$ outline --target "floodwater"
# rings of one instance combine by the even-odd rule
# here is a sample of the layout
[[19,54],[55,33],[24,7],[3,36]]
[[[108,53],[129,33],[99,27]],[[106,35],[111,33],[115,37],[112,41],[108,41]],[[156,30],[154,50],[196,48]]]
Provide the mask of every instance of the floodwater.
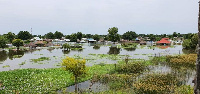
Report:
[[[7,71],[16,69],[29,68],[57,68],[61,67],[59,66],[62,61],[66,56],[83,58],[88,59],[85,64],[88,66],[92,66],[92,65],[101,63],[110,64],[117,63],[117,60],[115,60],[108,58],[98,58],[90,54],[117,54],[124,57],[120,58],[122,59],[127,58],[124,56],[129,55],[130,57],[128,58],[133,59],[142,59],[147,60],[155,56],[172,55],[176,55],[180,54],[187,53],[187,51],[183,50],[181,45],[176,45],[172,47],[166,46],[160,46],[156,47],[148,46],[140,46],[138,45],[136,49],[128,49],[118,48],[120,49],[112,48],[109,46],[104,45],[99,47],[97,47],[91,46],[91,44],[86,43],[81,46],[85,49],[79,50],[63,51],[62,49],[58,48],[53,49],[45,48],[41,48],[40,50],[22,51],[11,51],[13,50],[5,51],[0,51],[0,71]],[[90,83],[89,79],[88,81],[83,82],[78,85],[81,90],[89,90],[87,89],[91,88],[92,91],[97,92],[100,90],[107,90],[107,86],[100,83],[96,83],[92,86],[90,87],[91,81]],[[192,80],[193,80],[195,74],[195,70],[189,70],[185,72],[187,73],[185,74],[180,74],[180,77],[183,77],[185,80],[184,84],[193,86]],[[155,72],[164,73],[175,72],[170,67],[163,65],[156,65],[158,66],[154,66],[151,68],[151,72]],[[37,59],[41,57],[47,57],[51,60],[47,60],[36,62],[32,62],[31,58],[32,59]],[[68,92],[74,91],[74,86],[71,86],[66,88]]]
[[[90,58],[90,60],[92,56],[89,54],[112,54],[125,55],[129,55],[130,57],[130,59],[149,59],[150,57],[157,56],[167,55],[182,54],[182,47],[183,46],[179,45],[173,47],[169,47],[165,49],[162,49],[157,47],[153,48],[147,47],[142,47],[138,46],[138,48],[134,49],[122,49],[124,48],[119,49],[115,49],[111,48],[108,46],[101,46],[101,47],[97,49],[87,43],[83,45],[83,47],[84,49],[77,51],[70,50],[72,51],[68,52],[70,51],[63,51],[63,50],[59,48],[55,49],[51,49],[45,48],[39,50],[23,51],[11,51],[13,50],[7,51],[0,51],[0,71],[6,71],[15,69],[28,68],[52,68],[61,67],[59,66],[58,66],[62,60],[63,59],[67,56],[78,56],[84,58]],[[109,59],[102,58],[93,58],[93,61],[87,62],[86,64],[87,66],[91,66],[95,64],[102,63],[102,62],[106,64],[115,63],[118,61]],[[50,59],[51,60],[41,61],[39,63],[35,63],[30,59],[37,59],[41,57],[49,57]],[[9,64],[9,68],[4,66],[8,66]],[[25,64],[21,65],[19,65],[23,63]],[[165,47],[167,46],[162,46]]]

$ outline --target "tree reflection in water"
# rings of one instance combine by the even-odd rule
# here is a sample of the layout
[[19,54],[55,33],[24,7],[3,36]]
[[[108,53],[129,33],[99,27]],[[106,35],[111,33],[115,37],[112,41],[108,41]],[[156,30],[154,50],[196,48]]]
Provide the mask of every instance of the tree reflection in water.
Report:
[[15,50],[17,51],[13,50],[9,50],[8,54],[9,58],[9,59],[13,60],[13,58],[20,58],[24,55],[25,51]]
[[4,51],[0,51],[0,62],[3,61],[5,61],[6,60],[8,56],[6,51],[2,50]]
[[109,50],[108,54],[119,54],[120,52],[120,48],[114,47],[110,47]]

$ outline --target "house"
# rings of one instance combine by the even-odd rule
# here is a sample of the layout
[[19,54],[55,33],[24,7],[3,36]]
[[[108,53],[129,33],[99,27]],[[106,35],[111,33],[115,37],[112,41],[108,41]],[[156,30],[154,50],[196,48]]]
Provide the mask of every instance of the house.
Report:
[[161,40],[156,42],[157,45],[170,45],[171,44],[171,40],[170,42],[169,38],[162,38]]
[[93,43],[97,41],[91,38],[86,40],[88,40],[88,43]]

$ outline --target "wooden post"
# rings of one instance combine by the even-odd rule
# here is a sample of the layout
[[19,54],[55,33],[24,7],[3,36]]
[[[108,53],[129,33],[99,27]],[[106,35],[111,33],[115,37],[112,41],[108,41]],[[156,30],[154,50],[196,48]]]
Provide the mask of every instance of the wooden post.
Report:
[[200,91],[200,49],[199,51],[200,47],[200,1],[199,4],[199,10],[198,23],[198,41],[197,54],[196,68],[196,76],[194,82],[194,93],[196,94],[200,94],[199,89]]

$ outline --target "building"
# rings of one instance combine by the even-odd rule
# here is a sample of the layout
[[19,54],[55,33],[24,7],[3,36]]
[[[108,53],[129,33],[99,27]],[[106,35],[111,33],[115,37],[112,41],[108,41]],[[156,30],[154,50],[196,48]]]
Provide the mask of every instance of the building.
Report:
[[171,45],[171,40],[170,42],[169,38],[162,38],[161,40],[156,42],[157,45]]

